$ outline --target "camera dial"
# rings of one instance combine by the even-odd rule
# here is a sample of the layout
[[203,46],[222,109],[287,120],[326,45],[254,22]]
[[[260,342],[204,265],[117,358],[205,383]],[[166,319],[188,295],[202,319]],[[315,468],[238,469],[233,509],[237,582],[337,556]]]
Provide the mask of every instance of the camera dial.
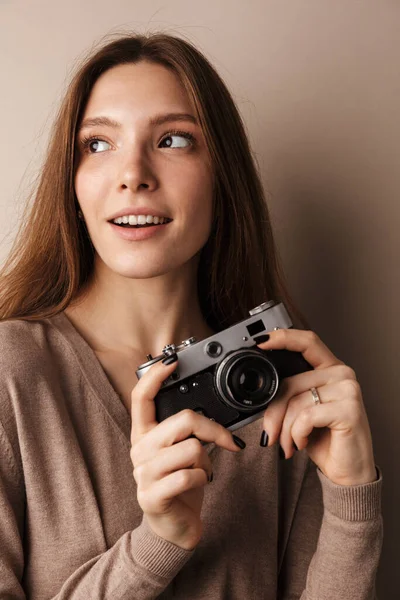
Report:
[[249,313],[250,316],[253,316],[268,309],[273,307],[275,304],[275,300],[270,300],[272,301],[265,302],[250,310]]
[[169,356],[175,353],[176,351],[176,346],[173,344],[169,344],[165,346],[164,346],[162,350],[162,352],[165,356]]
[[189,346],[197,342],[195,337],[191,337],[184,340],[182,340],[181,344],[177,347],[180,347],[178,348],[185,347]]

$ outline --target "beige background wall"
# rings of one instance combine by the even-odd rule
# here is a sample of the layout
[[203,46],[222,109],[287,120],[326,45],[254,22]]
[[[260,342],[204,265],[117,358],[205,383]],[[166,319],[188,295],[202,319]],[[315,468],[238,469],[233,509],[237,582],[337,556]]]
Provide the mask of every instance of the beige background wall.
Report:
[[102,0],[36,1],[0,0],[0,70],[2,131],[0,149],[0,263],[4,260],[11,244],[29,187],[38,169],[51,120],[71,68],[88,47],[106,33],[131,29],[142,32],[160,30],[187,36],[210,58],[232,91],[242,113],[270,197],[269,202],[280,249],[292,292],[316,331],[333,352],[355,369],[363,390],[374,439],[376,458],[384,473],[385,545],[378,578],[380,599],[390,600],[399,597],[400,577],[396,555],[400,551],[399,502],[400,408],[398,352],[399,327],[398,300],[400,293],[398,260],[400,215],[398,198],[400,185],[400,2],[357,0],[264,0],[140,1]]

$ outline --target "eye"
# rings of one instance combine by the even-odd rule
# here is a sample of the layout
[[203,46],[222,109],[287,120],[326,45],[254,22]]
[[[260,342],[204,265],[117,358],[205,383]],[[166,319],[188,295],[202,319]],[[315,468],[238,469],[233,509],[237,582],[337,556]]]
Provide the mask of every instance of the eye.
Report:
[[[171,131],[166,134],[160,143],[160,144],[167,143],[166,147],[171,148],[184,148],[192,146],[195,140],[194,136],[188,132],[180,131]],[[174,139],[178,140],[178,143],[175,142],[175,146],[173,140]],[[182,143],[182,140],[186,140],[186,142]],[[181,138],[181,141],[178,139]]]
[[[195,141],[195,137],[191,133],[183,131],[171,131],[166,134],[161,141],[160,144],[165,144],[164,147],[171,148],[186,148],[194,145]],[[85,152],[92,154],[104,152],[106,150],[110,148],[110,143],[96,136],[92,135],[84,138],[80,142]]]
[[93,136],[90,136],[82,139],[81,143],[84,148],[84,150],[91,154],[96,153],[103,152],[106,148],[101,146],[105,144],[109,146],[111,145],[104,140],[98,138]]

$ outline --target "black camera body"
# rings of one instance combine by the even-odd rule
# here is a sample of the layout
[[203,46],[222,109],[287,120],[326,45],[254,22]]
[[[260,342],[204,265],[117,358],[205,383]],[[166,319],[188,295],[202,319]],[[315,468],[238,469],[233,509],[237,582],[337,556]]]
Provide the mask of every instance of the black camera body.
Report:
[[164,347],[161,354],[154,358],[148,355],[149,360],[138,367],[136,373],[138,379],[156,362],[174,353],[178,354],[178,367],[164,382],[155,399],[157,421],[160,422],[181,410],[189,408],[219,423],[228,429],[233,431],[261,417],[269,404],[277,394],[280,383],[284,378],[313,369],[300,353],[284,350],[263,350],[257,347],[253,337],[278,329],[294,327],[283,304],[269,301],[249,311],[250,317],[216,334],[198,342],[193,337],[183,341],[177,347],[173,344]]

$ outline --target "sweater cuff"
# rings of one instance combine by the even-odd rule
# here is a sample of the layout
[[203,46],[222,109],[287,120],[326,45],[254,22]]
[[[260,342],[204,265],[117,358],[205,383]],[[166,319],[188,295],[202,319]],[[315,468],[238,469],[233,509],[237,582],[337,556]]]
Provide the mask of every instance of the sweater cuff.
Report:
[[346,486],[335,484],[323,474],[321,470],[317,468],[317,472],[322,486],[323,500],[324,508],[334,515],[341,519],[351,521],[365,521],[377,518],[381,513],[382,472],[376,466],[377,476],[377,480],[373,482],[365,484],[350,486]]
[[131,550],[134,561],[153,573],[161,577],[171,579],[177,574],[194,553],[196,549],[190,550],[186,550],[173,543],[166,540],[155,533],[148,524],[144,516],[141,523],[132,533],[131,540]]

